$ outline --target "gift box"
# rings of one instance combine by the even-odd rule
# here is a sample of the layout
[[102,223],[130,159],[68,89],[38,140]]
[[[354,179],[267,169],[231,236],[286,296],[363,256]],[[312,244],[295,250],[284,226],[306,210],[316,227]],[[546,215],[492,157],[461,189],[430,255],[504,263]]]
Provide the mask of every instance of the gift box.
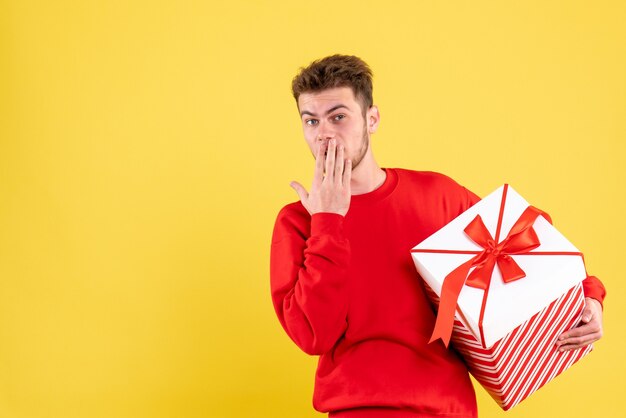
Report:
[[451,339],[454,347],[463,357],[471,373],[504,410],[508,410],[566,369],[590,351],[592,346],[560,353],[555,346],[558,336],[579,323],[584,305],[584,296],[581,282],[587,277],[582,254],[553,226],[547,214],[530,205],[508,185],[504,185],[483,199],[411,250],[415,265],[426,285],[427,294],[438,310],[437,318],[431,341],[441,338],[446,346]]

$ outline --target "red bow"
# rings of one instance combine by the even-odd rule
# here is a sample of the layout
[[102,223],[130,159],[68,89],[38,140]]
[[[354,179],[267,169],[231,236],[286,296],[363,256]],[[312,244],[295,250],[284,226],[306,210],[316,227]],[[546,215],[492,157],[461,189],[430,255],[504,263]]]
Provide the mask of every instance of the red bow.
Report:
[[[540,245],[539,239],[532,226],[538,216],[542,215],[551,223],[550,217],[542,211],[530,205],[523,213],[512,228],[505,239],[497,243],[502,215],[502,207],[494,240],[478,214],[464,230],[471,239],[483,248],[483,251],[458,267],[447,275],[443,283],[435,328],[429,342],[441,338],[447,348],[451,336],[458,297],[464,284],[469,286],[488,290],[495,264],[500,269],[504,282],[510,282],[525,277],[525,273],[510,255],[528,253]],[[475,268],[470,274],[471,267]]]

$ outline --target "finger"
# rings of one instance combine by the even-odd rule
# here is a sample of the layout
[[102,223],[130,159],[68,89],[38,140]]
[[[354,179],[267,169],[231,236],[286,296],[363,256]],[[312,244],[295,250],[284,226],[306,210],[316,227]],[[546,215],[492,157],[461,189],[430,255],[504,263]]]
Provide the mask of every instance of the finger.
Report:
[[583,323],[575,328],[572,329],[565,332],[559,337],[559,341],[568,340],[566,339],[573,338],[583,336],[587,334],[592,334],[600,331],[600,326],[597,321],[593,321],[589,323]]
[[579,345],[566,345],[558,349],[562,353],[566,351],[575,350],[579,350],[577,349],[585,347],[590,344],[583,344]]
[[558,348],[571,347],[578,347],[587,345],[600,339],[602,335],[601,331],[598,327],[586,325],[587,326],[582,326],[575,330],[577,332],[568,332],[561,335],[556,343]]
[[561,347],[569,345],[576,345],[588,343],[598,339],[598,333],[589,333],[579,336],[571,337],[561,340],[557,341],[557,347]]
[[600,334],[592,334],[581,338],[573,339],[568,340],[568,343],[560,346],[558,346],[558,351],[562,352],[581,348],[589,345],[600,339]]
[[335,180],[337,183],[341,183],[344,169],[344,149],[343,145],[338,145],[337,150],[334,171],[335,169]]
[[329,141],[326,156],[326,167],[325,165],[326,173],[326,178],[330,181],[334,181],[334,167],[336,156],[336,141],[334,138]]
[[586,306],[583,311],[581,319],[583,323],[588,323],[592,320],[593,316],[593,311],[590,305],[586,305]]
[[326,145],[320,144],[317,151],[315,168],[313,182],[315,184],[321,184],[324,174],[324,164],[325,156],[324,156],[326,149]]
[[559,342],[564,341],[570,338],[578,337],[583,335],[586,333],[584,328],[582,327],[578,327],[563,333],[559,338],[558,340]]
[[559,352],[563,352],[573,350],[575,350],[587,346],[585,345],[578,345],[573,344],[569,345],[563,346],[558,349]]
[[349,190],[350,186],[352,167],[352,163],[351,159],[345,159],[344,165],[343,176],[343,188]]
[[296,192],[303,203],[308,199],[308,193],[304,187],[299,183],[295,181],[291,181],[290,185]]

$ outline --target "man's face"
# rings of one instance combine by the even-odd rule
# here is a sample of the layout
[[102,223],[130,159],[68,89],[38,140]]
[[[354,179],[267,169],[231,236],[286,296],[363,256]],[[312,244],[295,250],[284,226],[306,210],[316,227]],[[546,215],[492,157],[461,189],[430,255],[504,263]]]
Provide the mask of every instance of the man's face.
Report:
[[298,106],[301,117],[305,139],[315,157],[320,146],[326,149],[329,139],[335,138],[338,146],[342,144],[345,148],[345,157],[352,159],[352,169],[356,168],[368,151],[370,134],[375,130],[375,126],[368,127],[367,122],[371,117],[373,107],[367,110],[365,118],[360,104],[356,99],[350,87],[339,87],[316,92],[302,93],[298,99]]

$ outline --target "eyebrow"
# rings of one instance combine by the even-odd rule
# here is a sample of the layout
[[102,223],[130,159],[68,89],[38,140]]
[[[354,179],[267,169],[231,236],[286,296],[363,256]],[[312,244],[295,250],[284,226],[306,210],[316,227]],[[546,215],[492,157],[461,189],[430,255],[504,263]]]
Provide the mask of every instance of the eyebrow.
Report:
[[[326,113],[327,115],[333,112],[338,109],[343,108],[350,110],[346,105],[340,104],[333,107],[326,111]],[[305,110],[301,112],[301,116],[308,115],[315,117],[317,116],[317,115],[311,112]]]

